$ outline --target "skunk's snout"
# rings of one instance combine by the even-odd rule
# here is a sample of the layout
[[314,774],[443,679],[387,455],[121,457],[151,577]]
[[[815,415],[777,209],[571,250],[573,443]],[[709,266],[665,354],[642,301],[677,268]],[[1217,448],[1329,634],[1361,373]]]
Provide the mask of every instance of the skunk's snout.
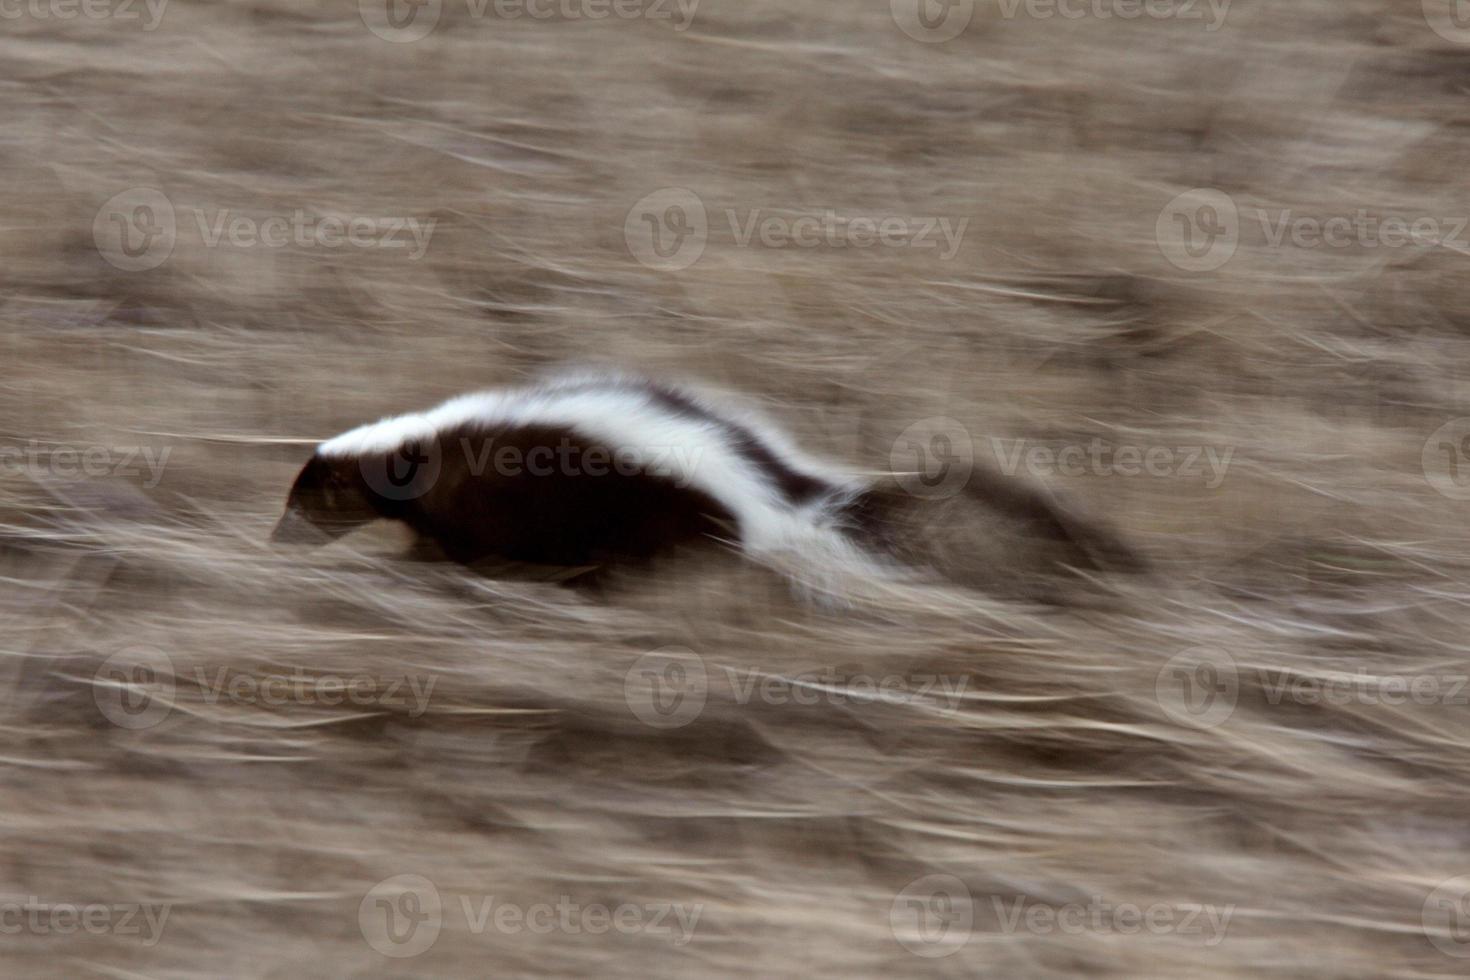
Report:
[[327,534],[304,517],[298,509],[293,507],[288,509],[276,525],[270,535],[269,540],[275,546],[298,546],[315,547],[326,543],[331,539]]

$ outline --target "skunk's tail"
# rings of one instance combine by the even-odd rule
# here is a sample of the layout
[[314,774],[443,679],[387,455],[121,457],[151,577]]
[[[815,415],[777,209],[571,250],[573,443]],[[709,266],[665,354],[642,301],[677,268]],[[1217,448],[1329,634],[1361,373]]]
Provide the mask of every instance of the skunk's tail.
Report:
[[959,583],[1008,591],[1014,586],[1029,592],[1044,579],[1054,580],[1057,572],[1146,572],[1146,560],[1107,522],[1061,500],[1045,486],[977,466],[962,489],[943,499],[920,498],[906,491],[896,477],[881,478],[845,503],[837,519],[856,543],[903,566],[931,570]]

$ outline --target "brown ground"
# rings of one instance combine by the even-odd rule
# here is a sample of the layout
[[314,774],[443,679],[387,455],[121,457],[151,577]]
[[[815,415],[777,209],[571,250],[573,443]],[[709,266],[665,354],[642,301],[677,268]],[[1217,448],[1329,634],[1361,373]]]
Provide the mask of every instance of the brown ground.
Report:
[[[450,0],[434,33],[410,44],[379,40],[348,1],[169,2],[160,22],[6,15],[0,23],[0,282],[0,559],[5,721],[0,729],[0,963],[6,976],[537,976],[1460,977],[1470,762],[1466,506],[1448,468],[1469,428],[1430,435],[1470,411],[1466,241],[1333,248],[1271,243],[1256,215],[1432,218],[1446,232],[1466,215],[1468,49],[1431,31],[1417,0],[1236,0],[1218,31],[1197,20],[1033,17],[981,0],[964,34],[929,44],[900,31],[886,0],[702,0],[685,31],[673,21],[476,18]],[[675,562],[597,595],[407,562],[386,530],[301,558],[262,544],[308,443],[359,422],[569,363],[607,363],[742,392],[814,450],[859,470],[887,469],[898,434],[924,419],[953,418],[993,466],[995,445],[1205,447],[1234,456],[1217,487],[1200,474],[1039,476],[1121,527],[1156,564],[1153,577],[1106,575],[1081,598],[1059,577],[1049,603],[915,584],[841,603],[801,601],[772,573],[731,562]],[[969,220],[959,249],[740,246],[725,214]],[[435,220],[427,250],[208,242],[215,219],[289,217]],[[1239,250],[1223,268],[1188,272],[1165,257],[1155,227],[1170,199],[1192,187],[1222,190],[1239,206]],[[638,262],[636,201],[672,186],[694,191],[708,211],[708,242],[698,262],[676,271]],[[437,941],[417,957],[383,957],[379,897],[411,913],[425,896],[371,888],[398,874],[428,878],[442,900]],[[708,703],[682,728],[640,722],[637,667],[705,669]],[[175,211],[174,251],[154,269],[121,270],[112,216],[145,221],[135,187],[161,191]],[[961,696],[784,703],[784,678],[820,674],[832,688],[890,675],[962,683]],[[323,679],[434,685],[422,712],[407,693],[336,706],[249,693],[270,679],[321,693]],[[694,926],[595,933],[594,905],[699,909]],[[488,897],[520,910],[557,902],[580,911],[542,933],[476,922]],[[1199,676],[1236,704],[1228,719],[1181,710],[1176,655]],[[113,910],[133,902],[169,907],[161,936],[129,932]],[[62,902],[104,909],[98,932],[43,930]],[[81,480],[65,455],[15,456],[35,446],[95,449],[102,472]],[[126,447],[170,452],[160,479],[120,471]],[[151,691],[164,716],[143,728],[118,703]],[[776,696],[739,697],[741,684],[764,675]],[[1125,902],[1174,924],[1139,929]],[[951,929],[926,946],[913,916]],[[1352,695],[1336,705],[1310,693],[1330,682]],[[244,693],[219,697],[202,682],[224,676]],[[1425,696],[1386,704],[1399,678]]]

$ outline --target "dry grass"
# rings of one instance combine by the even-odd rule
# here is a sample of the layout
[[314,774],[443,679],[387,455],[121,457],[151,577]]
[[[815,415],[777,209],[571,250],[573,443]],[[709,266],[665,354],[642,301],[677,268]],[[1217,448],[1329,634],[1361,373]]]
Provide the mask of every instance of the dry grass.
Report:
[[[1424,904],[1439,883],[1466,873],[1470,718],[1449,684],[1431,704],[1273,697],[1284,678],[1449,678],[1464,676],[1470,546],[1463,506],[1426,482],[1420,451],[1438,426],[1470,412],[1466,254],[1452,247],[1273,247],[1254,214],[1464,216],[1466,51],[1436,35],[1410,0],[1236,1],[1219,31],[1183,21],[1011,18],[987,0],[958,39],[921,44],[897,29],[886,2],[703,0],[687,31],[659,21],[474,20],[452,1],[431,37],[399,45],[373,37],[348,1],[171,2],[155,31],[117,20],[6,19],[0,39],[0,163],[4,170],[0,433],[3,444],[169,450],[161,480],[115,473],[81,481],[43,456],[0,475],[5,804],[0,823],[0,903],[168,903],[162,939],[21,930],[0,937],[7,976],[893,975],[1450,977],[1463,973],[1456,934]],[[1153,578],[1106,576],[1083,601],[1020,602],[989,591],[906,586],[840,606],[802,603],[770,572],[729,562],[675,562],[595,596],[405,561],[391,533],[366,534],[305,558],[272,553],[261,542],[308,443],[364,420],[564,364],[604,363],[711,382],[752,397],[811,448],[858,469],[883,470],[900,431],[941,415],[963,424],[984,460],[1002,443],[1207,447],[1234,455],[1218,487],[1197,476],[1052,476],[1047,482],[1113,519],[1156,563]],[[725,212],[968,219],[957,255],[912,248],[741,248]],[[208,246],[194,213],[260,220],[295,213],[436,220],[423,258],[384,248]],[[699,906],[693,935],[501,932],[464,914],[495,902]],[[1226,191],[1242,209],[1240,250],[1224,268],[1191,274],[1165,260],[1155,220],[1173,196],[1196,186]],[[438,942],[417,958],[385,959],[363,938],[358,907],[375,883],[401,873],[430,878],[446,904]],[[633,260],[622,228],[635,201],[665,186],[695,190],[709,211],[709,245],[692,267],[664,272]],[[103,202],[132,186],[156,187],[176,208],[178,243],[161,267],[128,273],[104,260],[92,231]],[[829,671],[839,678],[938,675],[965,686],[959,700],[743,702],[730,679]],[[970,894],[974,934],[949,957],[913,956],[889,924],[898,893],[932,873],[957,876]],[[683,728],[653,729],[631,712],[624,677],[647,653],[692,650],[709,673],[708,704]],[[334,705],[214,697],[199,679],[333,677],[432,684],[427,704]],[[1156,684],[1170,657],[1204,645],[1236,664],[1239,702],[1223,725],[1191,724]],[[173,690],[159,724],[134,730],[107,722],[106,657],[140,647],[166,654]],[[1056,911],[1077,903],[1229,911],[1226,930],[1133,930],[1113,916],[1066,931],[1007,921],[1016,900]]]

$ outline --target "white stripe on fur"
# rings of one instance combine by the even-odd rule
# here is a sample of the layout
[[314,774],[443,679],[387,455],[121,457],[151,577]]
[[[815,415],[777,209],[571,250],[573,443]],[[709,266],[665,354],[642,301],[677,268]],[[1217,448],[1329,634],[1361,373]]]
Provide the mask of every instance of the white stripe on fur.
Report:
[[813,559],[819,556],[875,574],[878,569],[831,524],[836,508],[860,491],[863,484],[801,454],[784,435],[748,412],[736,412],[684,388],[678,391],[715,415],[734,421],[750,430],[792,469],[824,478],[841,489],[835,496],[796,509],[783,498],[773,480],[737,451],[725,429],[714,423],[678,413],[665,406],[635,380],[618,376],[570,376],[538,387],[476,393],[456,397],[428,411],[389,418],[353,429],[322,444],[317,451],[326,457],[391,452],[410,440],[466,424],[509,425],[541,424],[562,427],[616,449],[640,452],[641,459],[665,458],[674,469],[670,478],[682,486],[693,486],[724,504],[739,520],[744,548],[757,553],[781,553]]

